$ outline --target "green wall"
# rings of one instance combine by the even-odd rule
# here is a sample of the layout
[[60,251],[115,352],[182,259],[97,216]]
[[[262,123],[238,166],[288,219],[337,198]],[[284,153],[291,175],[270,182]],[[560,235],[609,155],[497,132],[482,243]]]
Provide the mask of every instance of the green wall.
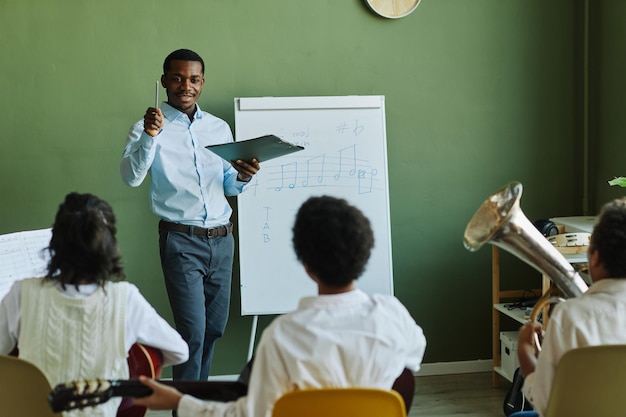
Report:
[[[526,189],[521,206],[529,219],[582,214],[581,169],[583,153],[581,126],[581,2],[569,0],[436,0],[424,0],[413,14],[397,21],[375,17],[362,0],[268,1],[179,0],[172,2],[137,0],[0,0],[0,92],[1,151],[0,156],[0,233],[49,227],[59,202],[69,191],[92,192],[112,203],[118,217],[120,242],[128,276],[164,316],[171,319],[158,260],[156,218],[149,212],[146,183],[136,190],[124,186],[119,175],[119,161],[128,129],[154,101],[154,80],[160,76],[162,60],[170,51],[182,47],[196,50],[206,59],[206,83],[199,105],[234,125],[233,97],[385,94],[386,104],[391,217],[395,291],[424,329],[429,343],[424,362],[444,362],[491,358],[490,248],[472,254],[464,249],[461,239],[467,222],[484,199],[510,180],[520,180]],[[236,267],[231,316],[225,337],[217,346],[213,374],[237,373],[246,359],[252,320],[239,314],[238,271]],[[516,259],[503,259],[516,285],[535,287],[538,274]],[[619,17],[606,12],[616,36],[624,36]],[[273,318],[260,316],[259,331]],[[617,94],[603,105],[616,106]],[[618,0],[611,6],[626,14]],[[612,156],[604,152],[602,164]]]
[[626,125],[624,115],[624,98],[626,94],[626,51],[622,43],[626,36],[626,28],[623,23],[626,16],[626,2],[619,0],[604,0],[592,6],[590,15],[591,33],[590,39],[591,61],[590,72],[591,76],[590,95],[590,158],[592,165],[591,173],[592,193],[592,206],[597,212],[602,204],[609,200],[626,194],[626,189],[617,187],[609,187],[606,182],[616,176],[626,176]]

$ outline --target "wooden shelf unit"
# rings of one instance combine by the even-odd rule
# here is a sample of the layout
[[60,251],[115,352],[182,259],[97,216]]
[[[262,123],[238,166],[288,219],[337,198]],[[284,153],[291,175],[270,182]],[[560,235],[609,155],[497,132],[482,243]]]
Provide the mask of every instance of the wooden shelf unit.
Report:
[[493,387],[500,387],[500,376],[509,379],[510,377],[503,372],[501,368],[501,349],[500,342],[501,320],[501,315],[505,315],[522,324],[528,320],[524,318],[524,310],[518,309],[512,310],[508,310],[505,306],[504,300],[518,299],[524,297],[530,291],[543,295],[550,287],[551,283],[548,278],[541,276],[541,289],[507,290],[500,290],[500,250],[495,244],[492,248],[492,352],[493,364],[492,383]]
[[[512,310],[508,310],[505,306],[504,300],[520,299],[532,291],[543,296],[554,285],[546,275],[541,275],[541,289],[507,290],[504,291],[500,289],[500,250],[495,244],[492,248],[492,347],[493,367],[492,381],[493,387],[500,387],[500,376],[510,380],[509,376],[502,372],[501,365],[500,333],[501,315],[505,315],[522,324],[528,321],[524,316],[524,311],[520,309]],[[584,264],[587,262],[586,251],[575,251],[575,253],[565,253],[563,255],[570,264]],[[585,280],[589,283],[588,276]]]

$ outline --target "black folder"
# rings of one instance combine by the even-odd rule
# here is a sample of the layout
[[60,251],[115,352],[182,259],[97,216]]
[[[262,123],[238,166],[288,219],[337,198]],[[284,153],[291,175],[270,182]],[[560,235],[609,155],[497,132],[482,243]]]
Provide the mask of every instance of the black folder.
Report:
[[246,161],[250,161],[254,158],[261,162],[267,161],[278,157],[302,150],[305,148],[288,142],[274,135],[267,135],[256,138],[215,145],[206,146],[207,149],[213,152],[227,161],[241,160]]

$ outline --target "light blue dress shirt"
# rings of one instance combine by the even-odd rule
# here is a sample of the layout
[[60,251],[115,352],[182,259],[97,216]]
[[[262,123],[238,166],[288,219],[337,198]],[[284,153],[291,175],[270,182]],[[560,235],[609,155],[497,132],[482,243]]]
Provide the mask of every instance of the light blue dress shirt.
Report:
[[240,194],[248,183],[237,181],[237,172],[229,163],[205,148],[206,146],[233,141],[231,130],[226,122],[200,109],[197,104],[193,122],[189,120],[188,116],[163,102],[161,107],[164,117],[164,127],[157,137],[152,137],[144,131],[143,119],[134,124],[130,130],[124,151],[120,169],[123,181],[130,186],[135,187],[140,186],[149,171],[151,180],[149,196],[151,208],[155,215],[167,221],[208,228],[224,225],[229,222],[232,211],[226,197]]

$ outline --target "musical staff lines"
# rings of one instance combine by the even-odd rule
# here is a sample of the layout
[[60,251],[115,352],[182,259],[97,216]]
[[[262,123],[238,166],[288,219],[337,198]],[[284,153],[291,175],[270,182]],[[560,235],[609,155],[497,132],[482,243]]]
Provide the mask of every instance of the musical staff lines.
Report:
[[333,152],[309,155],[297,155],[287,158],[280,158],[286,163],[264,166],[262,172],[264,176],[258,176],[257,186],[277,192],[296,190],[300,188],[325,187],[339,187],[353,190],[360,195],[384,190],[379,184],[385,178],[379,178],[379,169],[370,165],[369,160],[360,157],[358,143],[337,150]]
[[51,236],[51,229],[36,230],[0,235],[0,300],[8,292],[13,282],[23,278],[40,277],[46,274],[47,265],[49,257],[45,249],[49,244]]

